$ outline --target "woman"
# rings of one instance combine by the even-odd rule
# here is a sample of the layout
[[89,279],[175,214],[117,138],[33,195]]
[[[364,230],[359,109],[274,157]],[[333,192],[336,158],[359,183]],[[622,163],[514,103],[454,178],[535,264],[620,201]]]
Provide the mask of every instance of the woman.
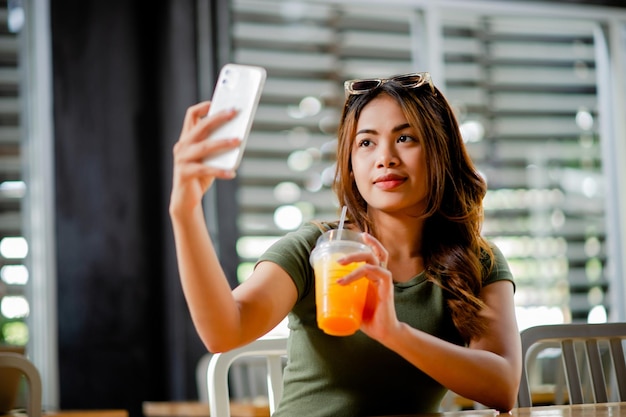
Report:
[[502,253],[480,236],[486,185],[469,158],[451,108],[439,90],[433,86],[428,73],[416,73],[382,79],[348,81],[345,85],[347,97],[340,124],[335,191],[342,206],[347,205],[348,221],[345,227],[365,233],[373,254],[345,256],[342,262],[367,261],[342,281],[346,283],[366,276],[370,284],[367,309],[360,331],[349,337],[326,336],[316,325],[313,274],[308,259],[319,233],[338,224],[308,223],[279,240],[259,260],[250,278],[231,291],[216,255],[204,219],[200,200],[215,178],[232,178],[234,173],[205,167],[201,162],[206,156],[238,145],[238,139],[218,143],[203,141],[211,131],[234,116],[232,111],[210,118],[203,118],[211,104],[203,103],[188,108],[179,142],[174,147],[174,179],[170,207],[182,285],[198,333],[210,352],[228,351],[262,336],[288,315],[290,332],[289,357],[285,371],[283,398],[275,416],[362,416],[436,412],[447,389],[491,408],[506,411],[514,407],[521,373],[521,349],[514,308],[514,282]]

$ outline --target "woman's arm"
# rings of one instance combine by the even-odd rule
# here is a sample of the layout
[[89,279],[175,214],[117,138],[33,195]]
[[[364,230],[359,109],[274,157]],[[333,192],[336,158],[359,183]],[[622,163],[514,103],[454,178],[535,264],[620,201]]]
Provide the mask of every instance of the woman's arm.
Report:
[[229,179],[234,177],[234,172],[208,167],[201,161],[211,154],[239,146],[238,138],[221,141],[205,141],[208,134],[222,124],[228,122],[235,114],[234,110],[223,112],[211,118],[204,117],[207,113],[210,104],[206,102],[190,107],[187,111],[179,140],[174,147],[174,175],[169,210],[173,228],[178,265],[182,287],[196,329],[207,348],[213,352],[226,351],[250,342],[270,330],[282,320],[295,302],[297,296],[295,285],[287,274],[275,264],[267,262],[259,265],[248,280],[232,291],[220,263],[209,234],[201,204],[202,197],[216,178]]
[[481,313],[487,321],[487,329],[481,337],[471,340],[468,347],[456,345],[400,322],[395,312],[393,281],[391,271],[379,265],[387,263],[388,253],[379,241],[368,235],[367,239],[373,249],[373,255],[348,255],[340,262],[364,261],[368,263],[341,279],[346,283],[365,276],[370,282],[370,291],[361,329],[365,333],[398,354],[449,389],[460,395],[489,407],[506,412],[515,406],[521,374],[521,342],[515,314],[513,282],[506,280],[497,281],[484,286],[479,296],[486,306]]
[[487,307],[483,313],[488,320],[486,334],[471,341],[468,347],[459,346],[412,328],[404,323],[400,323],[379,341],[398,353],[426,373],[457,394],[492,408],[502,411],[508,411],[515,406],[521,374],[521,343],[515,315],[513,295],[513,284],[509,281],[498,281],[484,287],[480,295]]

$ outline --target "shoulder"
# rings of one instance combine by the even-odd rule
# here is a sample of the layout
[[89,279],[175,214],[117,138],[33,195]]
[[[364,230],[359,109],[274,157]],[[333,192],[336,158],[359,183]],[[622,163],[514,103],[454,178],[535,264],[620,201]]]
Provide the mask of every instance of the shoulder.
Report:
[[297,229],[286,234],[277,240],[261,255],[257,261],[257,266],[260,262],[267,261],[275,263],[285,271],[291,278],[297,287],[300,300],[313,287],[313,275],[309,260],[310,254],[319,236],[325,231],[323,227],[319,227],[321,223],[312,221],[303,224]]
[[271,252],[276,251],[281,252],[286,247],[291,247],[295,246],[300,247],[307,247],[312,248],[314,245],[317,239],[324,231],[318,224],[319,223],[311,221],[303,224],[297,229],[289,232],[279,238],[269,247],[268,251]]
[[297,229],[286,234],[275,241],[264,253],[258,261],[269,260],[277,263],[281,265],[296,263],[302,263],[303,259],[307,259],[317,240],[320,235],[330,228],[332,228],[332,224],[315,221],[310,221],[303,224]]
[[302,239],[314,245],[318,237],[323,234],[323,233],[336,227],[331,223],[320,221],[315,220],[311,220],[302,224],[298,229],[285,235],[284,239]]
[[515,287],[514,277],[511,272],[508,262],[506,258],[498,246],[493,242],[488,241],[491,254],[484,250],[481,257],[482,259],[483,268],[486,273],[483,279],[483,285],[487,285],[494,282],[505,280],[511,281]]

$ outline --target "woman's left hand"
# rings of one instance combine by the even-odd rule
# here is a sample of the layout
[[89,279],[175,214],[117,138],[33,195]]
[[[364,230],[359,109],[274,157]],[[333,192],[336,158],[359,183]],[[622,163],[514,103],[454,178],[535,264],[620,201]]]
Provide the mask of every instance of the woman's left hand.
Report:
[[392,274],[386,267],[389,255],[387,251],[379,241],[368,233],[363,233],[364,239],[373,251],[369,254],[355,254],[347,255],[337,261],[342,264],[348,264],[354,262],[366,262],[366,264],[358,268],[338,281],[339,284],[347,284],[360,279],[365,279],[369,281],[367,297],[364,309],[361,330],[366,334],[376,340],[384,340],[387,333],[399,325],[394,304],[394,290]]

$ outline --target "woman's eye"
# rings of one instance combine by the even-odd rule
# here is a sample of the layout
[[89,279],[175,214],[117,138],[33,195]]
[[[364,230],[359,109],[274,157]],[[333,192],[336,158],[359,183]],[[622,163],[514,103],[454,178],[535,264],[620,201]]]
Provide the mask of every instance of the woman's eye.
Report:
[[358,142],[358,147],[368,147],[373,143],[370,140],[366,139],[365,139]]
[[398,138],[397,142],[402,143],[410,142],[414,142],[416,141],[413,137],[406,135],[402,135]]

